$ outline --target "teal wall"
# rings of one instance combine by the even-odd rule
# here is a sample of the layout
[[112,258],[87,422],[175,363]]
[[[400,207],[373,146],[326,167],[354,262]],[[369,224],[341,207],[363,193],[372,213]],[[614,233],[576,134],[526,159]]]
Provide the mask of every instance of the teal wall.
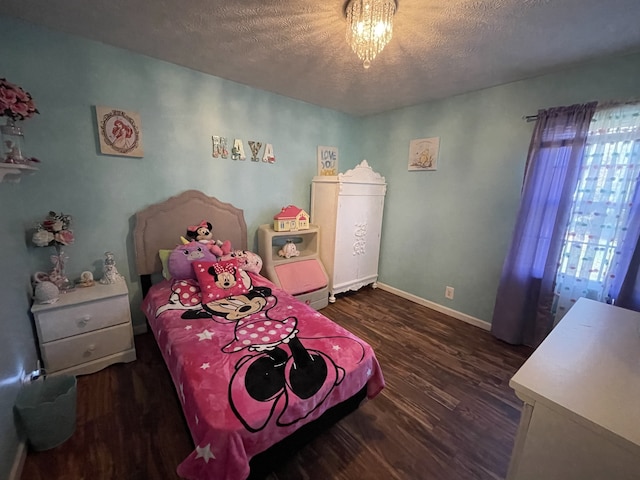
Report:
[[[43,160],[41,171],[17,184],[0,183],[0,239],[5,247],[0,255],[0,328],[0,478],[5,478],[16,454],[17,440],[11,408],[17,393],[21,372],[35,366],[36,351],[28,309],[29,275],[37,270],[48,270],[50,249],[34,248],[25,233],[51,209],[73,215],[76,243],[67,249],[71,277],[88,268],[98,275],[104,251],[112,250],[131,290],[134,322],[141,325],[139,286],[134,269],[131,233],[134,211],[190,188],[198,189],[244,209],[253,246],[257,225],[267,222],[283,205],[293,203],[308,209],[310,181],[316,171],[316,145],[332,145],[339,148],[341,172],[365,159],[388,180],[379,280],[391,286],[480,319],[490,321],[499,274],[515,220],[526,153],[533,125],[520,118],[541,108],[594,100],[640,97],[640,56],[615,58],[550,75],[360,119],[268,93],[115,48],[53,32],[0,16],[0,74],[31,92],[42,114],[24,123],[28,153]],[[139,159],[98,154],[94,105],[125,108],[140,112],[145,156]],[[210,158],[212,134],[273,143],[277,161],[275,165]],[[409,140],[434,136],[442,139],[437,172],[407,172]],[[455,300],[444,299],[444,286],[455,286]]]
[[[0,390],[0,478],[6,478],[17,447],[11,408],[18,388],[16,375],[35,366],[36,353],[29,314],[28,284],[31,272],[49,269],[50,248],[33,248],[25,234],[51,210],[72,214],[76,244],[67,248],[69,276],[76,277],[84,270],[91,270],[99,278],[104,251],[114,251],[119,271],[124,275],[130,287],[134,324],[144,323],[139,309],[140,291],[135,271],[131,233],[135,211],[188,189],[197,189],[244,209],[249,231],[250,245],[254,245],[257,225],[270,222],[283,205],[294,204],[309,210],[311,177],[315,174],[317,145],[337,146],[341,165],[350,168],[359,162],[352,139],[358,122],[347,115],[258,90],[102,44],[75,38],[0,16],[0,75],[30,91],[41,114],[24,122],[27,153],[42,160],[41,170],[16,184],[0,183],[0,207],[2,286],[0,290]],[[140,113],[143,133],[144,159],[99,155],[94,107],[98,105],[129,109]],[[223,160],[211,158],[211,135],[242,138],[249,157],[248,140],[272,143],[277,163]]]
[[[362,121],[361,156],[386,178],[389,184],[385,207],[380,269],[380,282],[481,320],[490,322],[503,261],[509,244],[517,213],[526,157],[534,124],[525,122],[523,116],[537,113],[538,109],[591,101],[623,100],[640,97],[640,55],[631,55],[576,67],[559,73],[504,85],[369,117]],[[441,137],[437,172],[411,172],[407,170],[410,139]],[[445,286],[454,286],[455,300],[444,298]]]
[[33,370],[36,365],[36,353],[32,325],[27,314],[30,304],[29,259],[24,239],[23,227],[24,223],[18,207],[23,198],[18,190],[13,188],[18,185],[7,185],[3,183],[0,187],[0,243],[3,247],[0,257],[0,479],[6,479],[10,468],[13,463],[18,442],[18,434],[14,426],[14,416],[13,405],[21,384],[23,372]]

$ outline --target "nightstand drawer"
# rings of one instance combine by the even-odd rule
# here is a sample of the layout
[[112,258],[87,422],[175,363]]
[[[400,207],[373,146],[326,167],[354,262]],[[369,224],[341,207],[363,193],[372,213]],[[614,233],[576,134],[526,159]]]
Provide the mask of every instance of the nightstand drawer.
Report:
[[110,326],[130,322],[128,295],[123,295],[65,307],[38,312],[36,318],[41,343],[47,342],[93,331]]
[[131,323],[126,323],[97,331],[42,344],[41,351],[46,371],[52,372],[94,360],[115,353],[133,348]]

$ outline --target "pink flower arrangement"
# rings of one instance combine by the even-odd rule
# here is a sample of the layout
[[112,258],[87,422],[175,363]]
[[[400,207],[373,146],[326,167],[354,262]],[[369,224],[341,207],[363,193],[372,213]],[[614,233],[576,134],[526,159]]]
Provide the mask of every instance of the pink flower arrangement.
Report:
[[40,112],[36,108],[31,96],[28,92],[26,92],[20,87],[7,81],[6,79],[0,77],[0,116],[6,116],[15,121],[27,119]]
[[59,247],[73,244],[74,240],[73,232],[69,229],[71,222],[71,216],[60,213],[60,214],[50,211],[48,216],[42,223],[37,226],[37,229],[32,238],[32,242],[38,247],[53,246]]

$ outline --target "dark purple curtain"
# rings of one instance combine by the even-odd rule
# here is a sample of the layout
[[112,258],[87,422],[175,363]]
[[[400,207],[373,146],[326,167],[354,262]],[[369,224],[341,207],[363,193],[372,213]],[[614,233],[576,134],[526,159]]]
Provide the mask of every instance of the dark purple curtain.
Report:
[[577,183],[590,122],[596,109],[597,101],[588,104],[554,108],[539,111],[528,154],[521,203],[511,244],[505,260],[496,298],[491,330],[494,336],[511,344],[525,344],[536,348],[550,331],[553,325],[552,305],[555,279],[571,207],[574,190]]
[[[630,245],[623,245],[621,254],[624,258],[620,269],[626,273],[622,277],[623,281],[619,283],[616,281],[612,282],[611,290],[609,294],[617,306],[637,311],[640,311],[640,179],[638,179],[636,189],[630,206],[629,223],[627,226],[627,237],[630,240],[625,239],[625,243],[630,243]],[[640,149],[640,141],[636,141],[634,146],[636,157],[640,157],[638,154]]]
[[630,266],[624,282],[621,287],[619,295],[615,301],[615,305],[625,308],[637,311],[640,311],[640,241],[638,241],[632,258],[630,262]]

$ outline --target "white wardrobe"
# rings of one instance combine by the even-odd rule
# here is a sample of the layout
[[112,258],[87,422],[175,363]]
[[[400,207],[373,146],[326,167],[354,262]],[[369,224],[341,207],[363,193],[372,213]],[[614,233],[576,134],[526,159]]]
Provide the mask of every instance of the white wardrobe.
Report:
[[378,267],[384,200],[386,189],[385,178],[371,169],[366,160],[364,160],[353,169],[335,176],[315,176],[312,182],[311,199],[311,221],[320,227],[320,257],[329,277],[329,302],[335,302],[335,294],[351,290],[356,290],[371,283],[375,287],[378,275]]

